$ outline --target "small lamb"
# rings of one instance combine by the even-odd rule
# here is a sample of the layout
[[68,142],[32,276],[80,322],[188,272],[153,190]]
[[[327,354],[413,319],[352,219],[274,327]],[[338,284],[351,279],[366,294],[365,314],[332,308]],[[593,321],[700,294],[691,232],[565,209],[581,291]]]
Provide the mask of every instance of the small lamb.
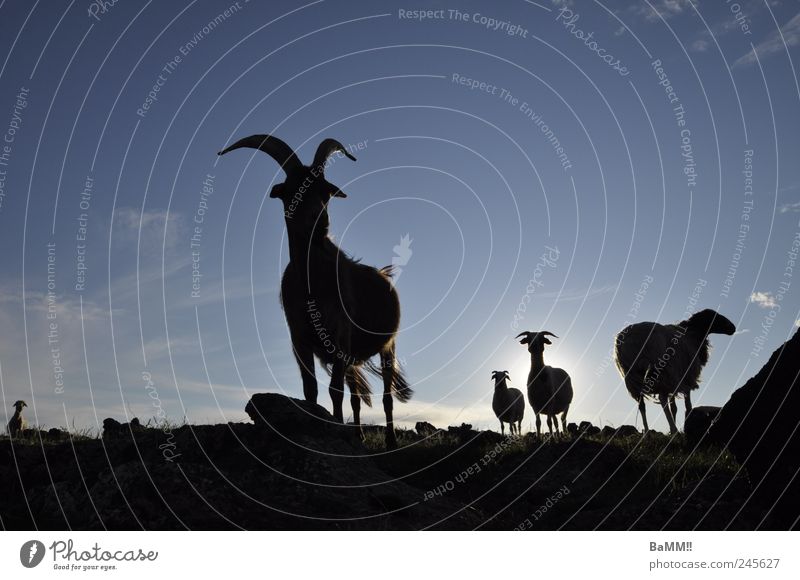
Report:
[[510,427],[510,433],[520,435],[521,433],[521,422],[523,418],[525,409],[525,401],[522,392],[515,388],[508,388],[507,383],[510,379],[508,371],[493,371],[492,378],[495,383],[495,389],[492,403],[492,407],[501,425],[501,434],[504,434],[504,423],[509,423]]

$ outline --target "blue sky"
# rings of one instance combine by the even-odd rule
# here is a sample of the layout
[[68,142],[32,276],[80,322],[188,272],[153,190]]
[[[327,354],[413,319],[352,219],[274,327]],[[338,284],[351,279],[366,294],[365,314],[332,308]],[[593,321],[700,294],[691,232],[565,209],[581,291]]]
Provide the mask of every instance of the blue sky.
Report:
[[[107,416],[217,422],[245,420],[244,405],[252,392],[277,391],[300,397],[302,392],[278,298],[278,284],[288,256],[281,207],[265,194],[281,175],[271,158],[247,151],[218,158],[215,152],[239,136],[270,132],[289,142],[308,163],[320,139],[331,136],[354,148],[358,162],[336,161],[327,176],[350,195],[331,204],[332,235],[349,253],[372,265],[400,264],[398,283],[403,312],[397,352],[416,391],[414,402],[396,409],[399,422],[461,423],[497,428],[491,409],[491,370],[508,369],[515,385],[524,386],[529,355],[512,337],[522,330],[549,330],[559,335],[544,359],[571,372],[576,393],[570,418],[616,425],[635,422],[635,407],[609,357],[615,333],[633,320],[677,321],[696,308],[717,308],[739,327],[735,337],[713,336],[714,350],[695,404],[722,404],[797,327],[800,280],[793,280],[793,242],[800,231],[799,98],[795,61],[800,55],[800,7],[791,1],[489,2],[404,4],[388,2],[118,2],[101,11],[95,3],[74,1],[59,8],[14,0],[0,3],[0,40],[4,56],[0,73],[0,241],[5,261],[0,286],[0,374],[4,408],[26,398],[29,420],[47,425],[95,426]],[[650,425],[663,430],[665,422],[654,405]],[[366,419],[383,421],[379,405]],[[330,405],[323,379],[320,402]],[[422,21],[412,11],[431,10]]]

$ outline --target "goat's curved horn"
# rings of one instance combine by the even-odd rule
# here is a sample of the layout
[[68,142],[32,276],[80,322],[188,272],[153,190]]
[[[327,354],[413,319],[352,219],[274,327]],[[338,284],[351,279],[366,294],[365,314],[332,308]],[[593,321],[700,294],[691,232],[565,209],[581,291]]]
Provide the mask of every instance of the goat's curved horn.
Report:
[[538,334],[540,334],[544,336],[552,336],[556,338],[558,338],[558,336],[551,332],[547,331],[543,331]]
[[331,138],[325,138],[319,145],[315,154],[313,166],[317,168],[324,169],[324,166],[328,158],[335,152],[340,152],[353,161],[356,161],[356,158],[346,150],[342,144],[336,140]]
[[241,139],[232,145],[218,152],[218,155],[223,155],[233,150],[244,147],[258,149],[270,155],[275,161],[279,163],[286,174],[294,172],[302,168],[302,164],[291,147],[279,138],[268,135],[253,135]]

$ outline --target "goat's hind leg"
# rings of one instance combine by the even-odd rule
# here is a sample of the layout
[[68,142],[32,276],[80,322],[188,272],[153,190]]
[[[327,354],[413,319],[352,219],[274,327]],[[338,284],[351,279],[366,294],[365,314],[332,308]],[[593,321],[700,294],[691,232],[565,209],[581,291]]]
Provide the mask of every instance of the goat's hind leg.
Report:
[[300,346],[293,344],[293,351],[297,363],[300,370],[303,384],[303,391],[305,400],[317,404],[318,389],[317,382],[315,375],[315,365],[313,352],[311,348]]
[[395,355],[393,346],[381,352],[380,356],[382,368],[382,376],[384,384],[383,403],[386,419],[386,435],[385,440],[387,449],[392,450],[397,448],[397,441],[393,423],[393,385],[395,378]]
[[343,409],[344,389],[346,366],[343,360],[337,359],[332,366],[330,387],[329,391],[333,406],[333,415],[339,422],[343,422]]

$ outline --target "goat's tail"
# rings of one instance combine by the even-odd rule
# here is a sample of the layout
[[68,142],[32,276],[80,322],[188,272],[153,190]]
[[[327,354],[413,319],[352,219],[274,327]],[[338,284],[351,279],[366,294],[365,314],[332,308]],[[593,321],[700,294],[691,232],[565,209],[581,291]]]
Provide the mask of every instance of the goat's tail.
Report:
[[371,389],[368,380],[361,367],[361,366],[352,365],[347,368],[345,379],[352,395],[358,396],[364,404],[370,407],[372,406],[371,395]]
[[[396,359],[393,360],[393,368],[392,393],[397,400],[404,403],[408,402],[413,397],[413,391],[404,375],[401,366],[397,364]],[[364,362],[364,366],[370,373],[379,378],[383,378],[383,364],[377,365],[370,360]]]

